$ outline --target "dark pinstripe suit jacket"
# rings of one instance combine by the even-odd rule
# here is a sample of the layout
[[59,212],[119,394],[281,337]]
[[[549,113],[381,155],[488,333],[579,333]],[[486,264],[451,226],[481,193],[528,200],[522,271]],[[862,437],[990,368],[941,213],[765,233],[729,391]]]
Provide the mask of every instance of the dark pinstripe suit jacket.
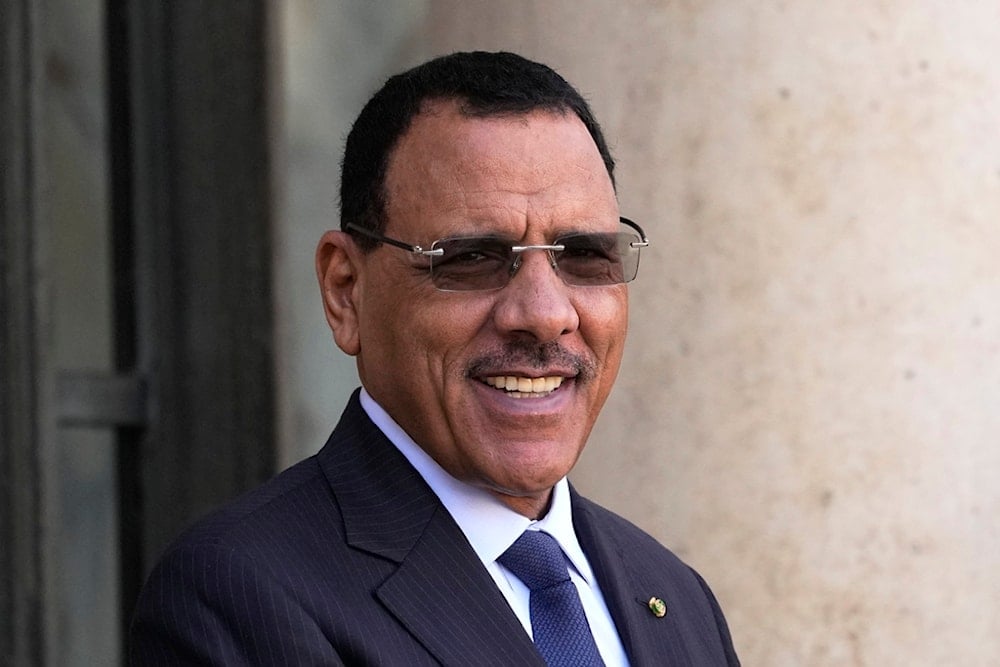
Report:
[[[131,628],[130,657],[133,664],[306,665],[542,665],[541,659],[511,609],[450,515],[418,474],[368,418],[354,394],[326,447],[193,527],[169,549],[151,575],[140,597]],[[722,613],[704,581],[657,542],[625,520],[573,493],[574,521],[579,540],[592,565],[633,665],[738,665]],[[667,615],[658,619],[646,605],[653,595],[667,602]]]

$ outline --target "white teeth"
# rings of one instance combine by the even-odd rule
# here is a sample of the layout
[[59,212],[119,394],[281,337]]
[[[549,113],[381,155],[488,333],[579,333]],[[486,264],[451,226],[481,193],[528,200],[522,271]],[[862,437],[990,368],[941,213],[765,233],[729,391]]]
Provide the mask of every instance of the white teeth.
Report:
[[521,398],[530,396],[537,397],[546,395],[559,387],[565,378],[558,376],[533,378],[510,376],[493,376],[485,378],[485,383],[493,387],[507,391],[514,397]]

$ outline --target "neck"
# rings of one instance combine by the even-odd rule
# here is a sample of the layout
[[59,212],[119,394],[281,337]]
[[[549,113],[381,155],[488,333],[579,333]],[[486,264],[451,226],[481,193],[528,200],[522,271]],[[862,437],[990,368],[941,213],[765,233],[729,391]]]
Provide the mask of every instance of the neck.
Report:
[[527,518],[533,520],[538,520],[542,518],[547,514],[551,504],[553,492],[551,488],[539,495],[535,495],[515,496],[493,491],[492,492],[500,501],[510,509]]

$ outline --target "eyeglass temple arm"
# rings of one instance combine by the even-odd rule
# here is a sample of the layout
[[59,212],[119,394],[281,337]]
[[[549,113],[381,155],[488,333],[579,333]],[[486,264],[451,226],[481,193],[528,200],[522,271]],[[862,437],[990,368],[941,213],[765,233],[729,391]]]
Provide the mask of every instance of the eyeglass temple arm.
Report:
[[630,219],[620,216],[620,221],[621,223],[634,229],[639,235],[642,241],[629,243],[631,247],[636,248],[648,247],[650,245],[645,233],[639,225]]
[[424,249],[420,246],[408,244],[404,242],[379,234],[371,230],[354,223],[349,223],[345,226],[347,230],[356,232],[362,235],[380,242],[385,243],[412,253],[427,256],[439,256],[445,252],[441,249]]

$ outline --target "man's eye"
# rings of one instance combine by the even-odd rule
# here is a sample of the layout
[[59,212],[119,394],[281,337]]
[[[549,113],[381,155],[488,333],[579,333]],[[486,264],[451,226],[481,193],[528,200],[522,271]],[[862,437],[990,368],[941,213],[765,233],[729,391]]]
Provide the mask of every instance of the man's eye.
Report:
[[507,262],[510,252],[509,247],[498,243],[483,242],[482,240],[474,241],[455,240],[441,246],[445,253],[435,262],[440,266],[474,266],[488,264],[502,264]]
[[561,254],[568,259],[583,260],[598,260],[613,261],[617,256],[615,240],[601,236],[567,239],[563,241],[564,249]]
[[500,259],[497,254],[482,250],[476,249],[471,249],[458,253],[444,257],[444,261],[448,263],[457,263],[470,264],[481,263],[487,261]]
[[473,276],[485,275],[500,272],[510,263],[510,253],[509,246],[496,243],[484,243],[480,241],[454,241],[448,243],[442,256],[434,260],[434,270],[439,278],[446,276],[454,280],[466,279]]
[[592,247],[566,247],[562,254],[568,258],[579,259],[607,259],[609,254],[603,249]]

